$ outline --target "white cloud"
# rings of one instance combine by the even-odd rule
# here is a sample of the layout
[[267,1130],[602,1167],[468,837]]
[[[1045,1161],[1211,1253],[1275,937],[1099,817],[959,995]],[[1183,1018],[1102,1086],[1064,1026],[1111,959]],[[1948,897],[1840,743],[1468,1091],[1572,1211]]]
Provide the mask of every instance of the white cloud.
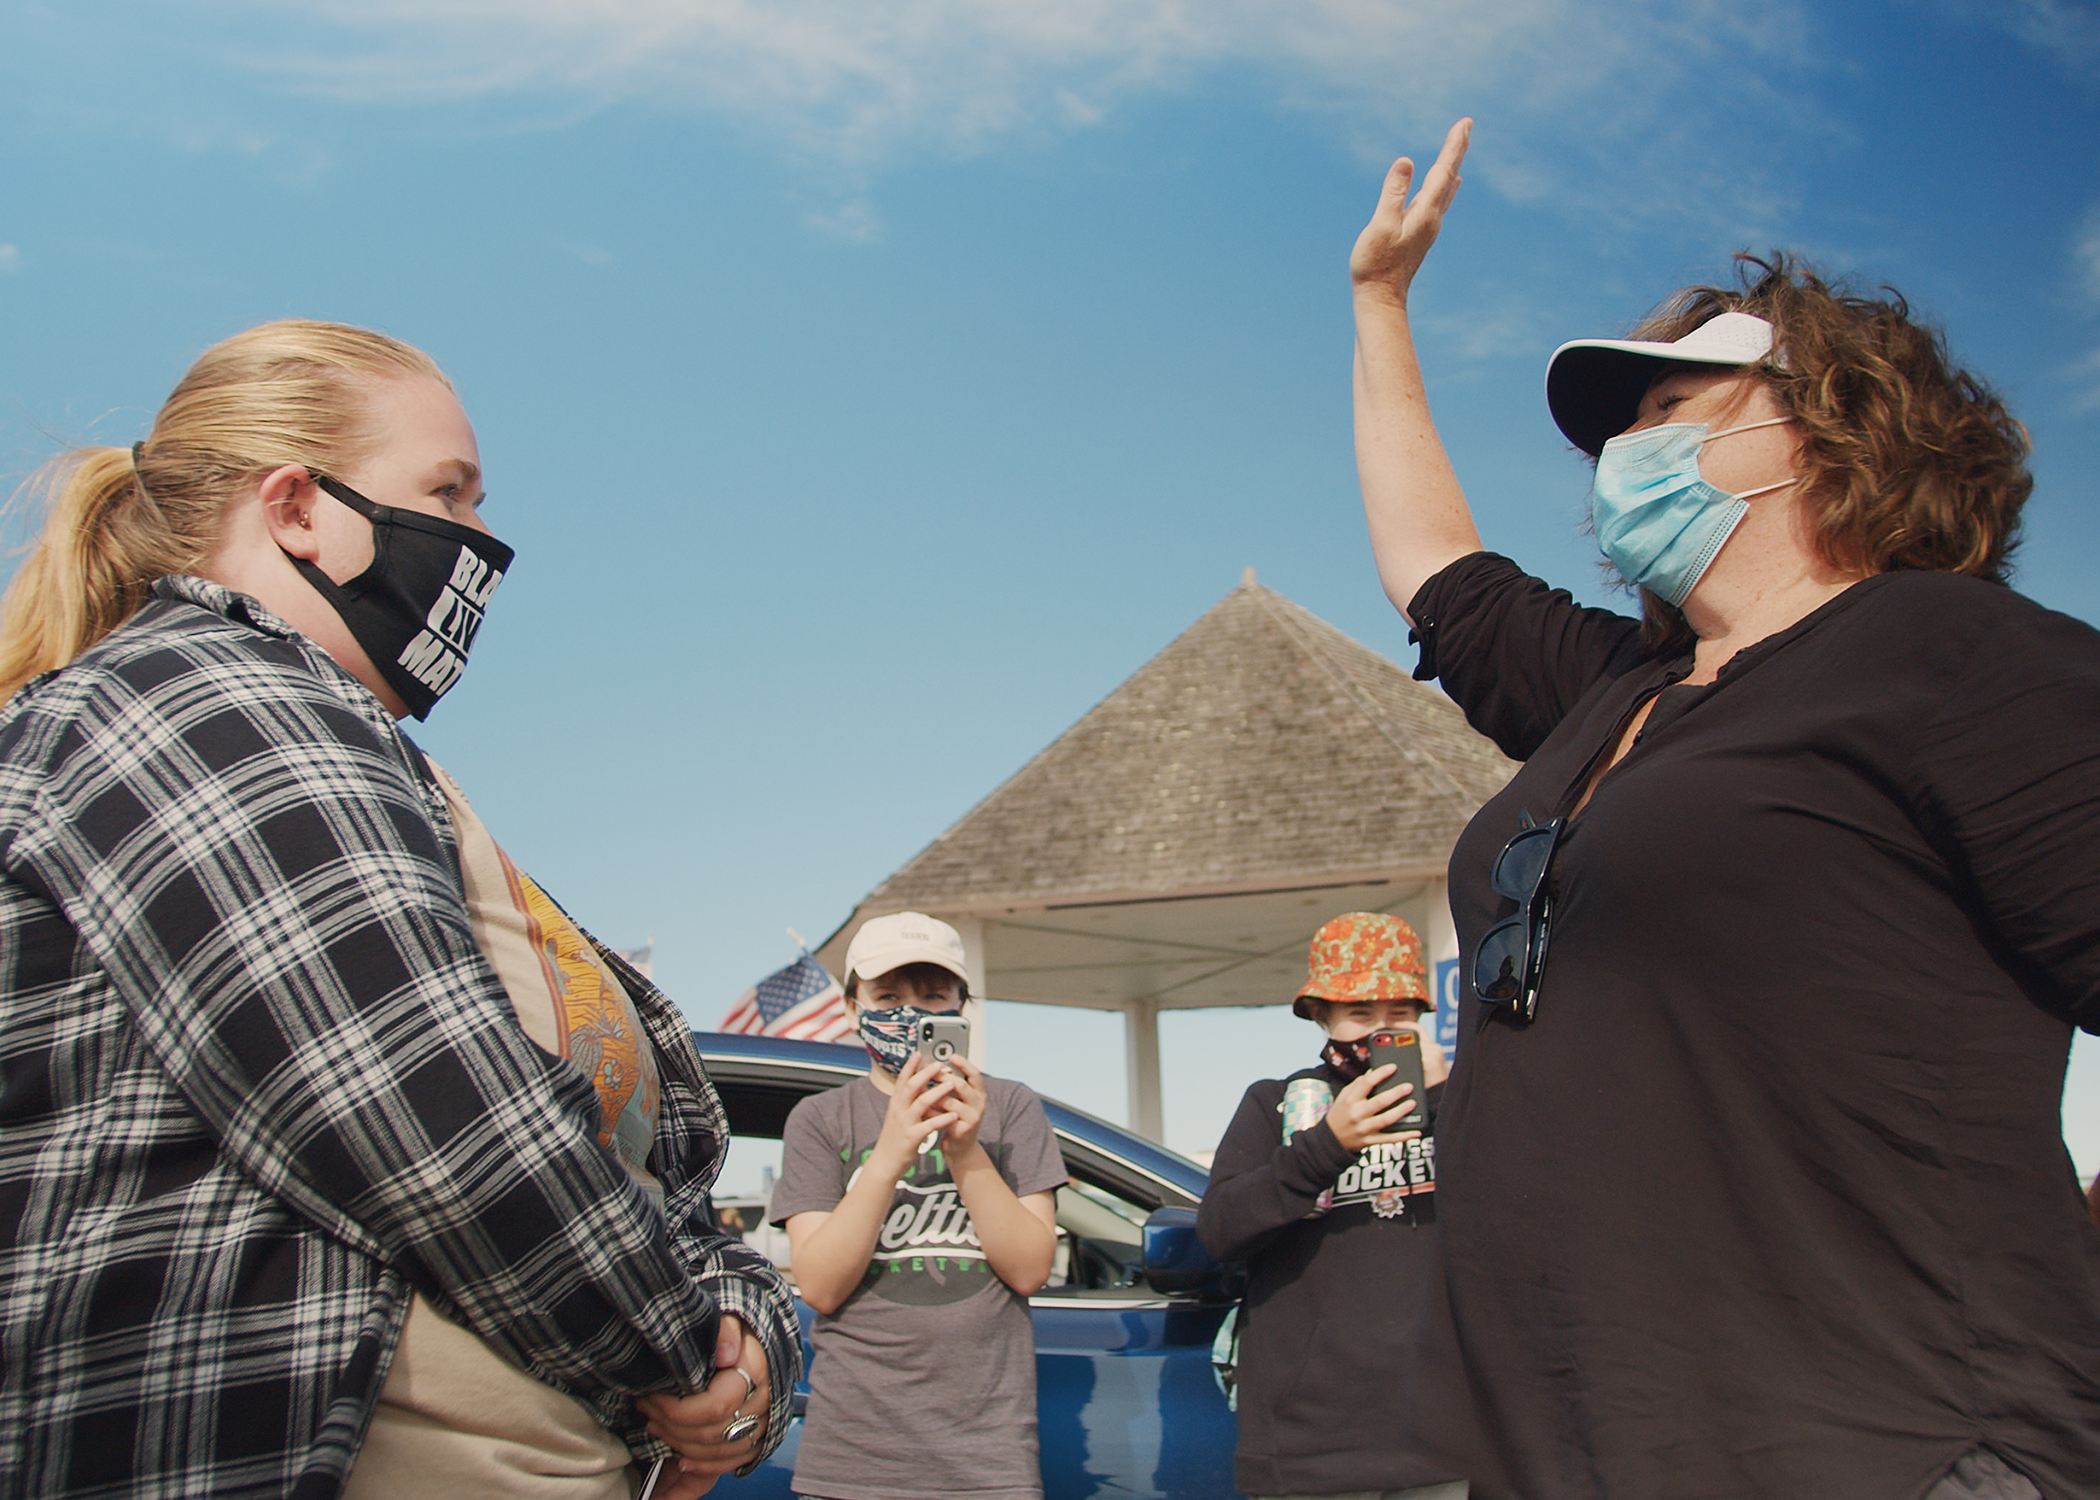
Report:
[[[2074,238],[2071,251],[2072,271],[2077,290],[2089,307],[2100,311],[2100,204],[2096,204],[2087,214]],[[2074,387],[2073,409],[2081,413],[2100,411],[2100,348],[2072,367],[2069,377]]]
[[0,243],[0,274],[10,273],[21,269],[22,258],[18,247],[11,243]]
[[2100,66],[2100,11],[2087,0],[1989,0],[1980,10],[2028,44],[2054,57],[2075,77],[2091,79]]
[[805,214],[805,221],[824,234],[853,243],[870,244],[883,236],[884,226],[878,213],[865,197],[853,199],[828,210],[812,210]]
[[2053,61],[2073,79],[2091,85],[2100,82],[2100,10],[2089,0],[1913,0],[1920,8],[1965,25],[1980,26],[2010,36]]
[[2100,349],[2096,349],[2069,369],[2069,380],[2073,387],[2072,410],[2081,414],[2100,411]]
[[[1718,172],[1711,162],[1784,158],[1768,139],[1753,153],[1727,147],[1731,107],[1783,95],[1804,143],[1826,128],[1797,80],[1820,65],[1802,0],[1774,0],[1750,10],[1726,0],[1060,0],[291,0],[249,35],[282,36],[289,11],[322,21],[329,35],[294,51],[251,42],[247,56],[272,82],[375,105],[470,98],[593,105],[633,99],[726,115],[758,127],[807,167],[839,174],[838,197],[851,204],[868,171],[909,150],[969,155],[1009,138],[1050,136],[1095,126],[1124,102],[1225,74],[1250,81],[1282,107],[1329,116],[1367,158],[1433,150],[1446,123],[1463,112],[1483,117],[1471,169],[1485,185],[1511,196],[1588,200],[1607,218],[1688,217],[1754,236],[1782,205],[1752,169]],[[859,235],[849,208],[831,232]]]
[[1552,343],[1551,332],[1563,315],[1535,300],[1504,291],[1470,301],[1463,312],[1429,312],[1416,315],[1424,331],[1472,361],[1512,356],[1534,357],[1539,349]]
[[2072,249],[2073,269],[2079,289],[2093,309],[2100,310],[2100,204],[2096,204],[2087,214],[2074,240]]

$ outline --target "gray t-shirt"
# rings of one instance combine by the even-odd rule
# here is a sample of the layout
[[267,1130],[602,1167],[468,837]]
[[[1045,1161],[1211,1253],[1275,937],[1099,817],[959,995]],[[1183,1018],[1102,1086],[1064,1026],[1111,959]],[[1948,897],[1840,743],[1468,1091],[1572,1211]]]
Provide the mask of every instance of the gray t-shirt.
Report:
[[[991,1271],[938,1144],[898,1186],[865,1277],[835,1315],[819,1315],[812,1335],[811,1398],[794,1476],[796,1493],[845,1500],[917,1500],[936,1495],[986,1500],[1034,1500],[1042,1494],[1037,1450],[1034,1348],[1029,1306]],[[798,1103],[788,1120],[770,1214],[776,1224],[799,1212],[834,1210],[879,1138],[888,1100],[866,1077]],[[1017,1197],[1050,1190],[1067,1180],[1058,1149],[1038,1097],[1020,1082],[986,1078],[988,1101],[978,1139]]]

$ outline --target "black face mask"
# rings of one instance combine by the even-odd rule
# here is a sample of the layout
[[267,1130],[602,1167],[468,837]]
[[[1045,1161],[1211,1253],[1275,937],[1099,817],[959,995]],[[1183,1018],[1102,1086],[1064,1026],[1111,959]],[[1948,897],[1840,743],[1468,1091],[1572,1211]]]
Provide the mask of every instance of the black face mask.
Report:
[[1322,1060],[1347,1080],[1352,1081],[1367,1071],[1369,1066],[1369,1036],[1346,1042],[1330,1039],[1321,1048]]
[[416,512],[376,504],[340,482],[316,473],[314,483],[372,523],[374,555],[369,567],[347,583],[337,584],[312,562],[292,556],[293,565],[332,606],[383,677],[419,721],[459,678],[488,602],[514,558],[514,551],[481,531]]

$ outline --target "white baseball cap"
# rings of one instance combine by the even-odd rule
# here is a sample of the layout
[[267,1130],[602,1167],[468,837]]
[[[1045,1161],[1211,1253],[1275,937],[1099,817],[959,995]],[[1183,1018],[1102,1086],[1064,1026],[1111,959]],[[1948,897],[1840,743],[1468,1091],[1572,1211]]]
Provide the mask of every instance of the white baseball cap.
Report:
[[945,922],[921,913],[909,911],[871,918],[858,929],[849,943],[845,963],[848,976],[867,981],[913,963],[931,963],[949,971],[967,986],[969,980],[962,941],[956,930]]
[[1624,432],[1637,417],[1642,396],[1662,365],[1676,363],[1746,366],[1768,360],[1784,368],[1784,357],[1773,358],[1775,331],[1770,321],[1747,313],[1729,312],[1716,315],[1677,341],[1663,342],[1592,339],[1566,342],[1550,357],[1545,391],[1552,416],[1570,442],[1595,457],[1606,442]]

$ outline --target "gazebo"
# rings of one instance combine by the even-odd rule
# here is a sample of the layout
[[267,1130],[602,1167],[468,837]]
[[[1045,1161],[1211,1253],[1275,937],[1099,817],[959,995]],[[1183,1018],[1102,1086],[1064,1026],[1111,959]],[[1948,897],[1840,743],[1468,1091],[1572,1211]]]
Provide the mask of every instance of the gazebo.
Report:
[[846,939],[864,918],[898,910],[924,910],[956,925],[963,937],[976,996],[1123,1012],[1131,1127],[1155,1140],[1162,1136],[1157,1017],[1165,1009],[1272,1004],[1288,999],[1302,978],[1305,944],[1318,922],[1345,909],[1391,911],[1422,932],[1447,1015],[1458,957],[1445,898],[1445,861],[1467,819],[1516,769],[1438,691],[1266,587],[1248,569],[1241,584],[1111,694],[870,894],[818,951],[827,968],[840,973]]

